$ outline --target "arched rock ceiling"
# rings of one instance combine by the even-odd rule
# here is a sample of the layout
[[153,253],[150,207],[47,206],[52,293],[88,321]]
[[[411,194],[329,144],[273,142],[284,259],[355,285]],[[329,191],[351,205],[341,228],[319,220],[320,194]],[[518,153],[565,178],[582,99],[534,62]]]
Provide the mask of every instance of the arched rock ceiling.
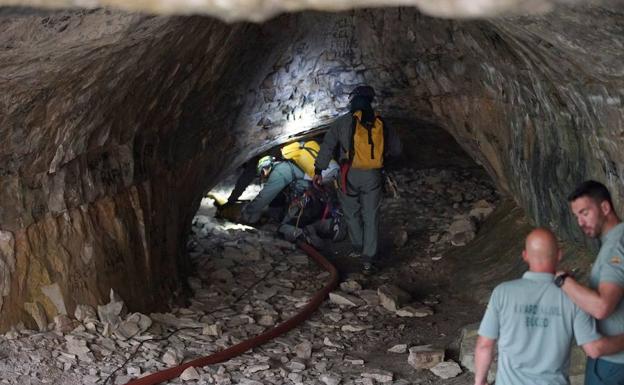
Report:
[[179,276],[185,272],[184,246],[189,225],[202,193],[223,173],[264,146],[329,121],[344,111],[347,92],[357,83],[368,82],[378,90],[381,110],[388,117],[431,121],[452,133],[466,151],[486,168],[503,191],[513,196],[537,223],[554,226],[562,236],[574,237],[564,195],[579,181],[590,176],[608,182],[620,209],[624,200],[623,171],[624,128],[622,124],[624,5],[559,6],[555,12],[539,16],[519,16],[476,21],[451,21],[424,16],[413,8],[361,10],[334,14],[312,13],[285,15],[263,24],[225,24],[210,18],[148,16],[105,10],[48,12],[5,8],[0,15],[0,288],[0,327],[28,318],[23,311],[25,302],[39,302],[50,316],[55,314],[54,305],[42,292],[42,287],[57,285],[70,310],[76,304],[104,301],[112,286],[137,310],[165,306],[163,299],[179,292]]

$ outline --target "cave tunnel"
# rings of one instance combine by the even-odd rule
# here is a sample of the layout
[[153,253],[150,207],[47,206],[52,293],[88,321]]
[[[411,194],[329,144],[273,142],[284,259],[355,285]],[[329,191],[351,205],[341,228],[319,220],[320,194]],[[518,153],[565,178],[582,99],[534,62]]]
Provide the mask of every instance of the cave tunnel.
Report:
[[[624,5],[616,1],[570,3],[518,1],[501,4],[444,1],[436,5],[416,0],[412,7],[355,8],[321,1],[312,12],[300,4],[211,4],[179,3],[179,10],[167,3],[126,4],[123,10],[108,8],[60,9],[6,6],[0,9],[0,285],[0,330],[33,338],[32,329],[53,329],[56,316],[84,314],[86,305],[118,304],[121,297],[129,311],[164,314],[191,302],[197,267],[189,247],[206,194],[252,157],[304,134],[323,132],[347,108],[349,92],[358,84],[369,84],[377,90],[376,110],[398,127],[404,144],[402,180],[409,186],[425,179],[434,184],[468,181],[466,189],[487,185],[497,209],[479,225],[473,240],[454,247],[446,237],[443,260],[454,260],[454,270],[444,270],[444,290],[461,290],[475,302],[453,302],[475,323],[491,290],[500,281],[519,276],[524,268],[519,256],[525,235],[533,225],[551,227],[567,250],[567,262],[587,272],[597,246],[581,235],[565,197],[581,180],[601,180],[610,190],[616,211],[621,212],[624,196],[622,171],[624,72]],[[436,330],[457,361],[460,348],[451,344],[462,326],[446,308],[444,331],[436,329],[442,321],[429,322],[426,330]],[[410,239],[424,236],[416,215],[384,228],[393,236],[405,229]],[[56,365],[58,383],[81,383],[79,360]],[[4,377],[8,383],[22,383],[29,370]],[[101,382],[112,370],[93,373],[81,372]],[[432,342],[421,336],[411,336],[410,345]],[[224,376],[223,367],[209,377],[213,383]],[[429,260],[425,274],[435,276],[436,268]],[[326,340],[325,347],[340,351],[339,343]],[[395,360],[381,357],[377,363],[379,368]],[[399,270],[406,259],[398,258],[392,268]],[[435,303],[428,293],[418,300]],[[262,235],[236,228],[226,231]],[[383,383],[380,375],[365,378]],[[128,379],[142,374],[128,370]],[[392,199],[383,207],[392,212]],[[258,383],[281,383],[265,378]]]

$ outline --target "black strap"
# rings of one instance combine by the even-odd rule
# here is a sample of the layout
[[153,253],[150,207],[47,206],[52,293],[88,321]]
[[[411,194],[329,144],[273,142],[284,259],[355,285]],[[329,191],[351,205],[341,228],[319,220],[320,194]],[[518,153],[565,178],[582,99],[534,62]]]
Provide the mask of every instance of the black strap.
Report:
[[353,117],[351,128],[349,152],[347,153],[349,162],[352,162],[354,157],[355,152],[354,145],[354,139],[355,131],[357,123],[357,118],[354,114]]
[[371,151],[371,159],[375,160],[374,151],[374,144],[372,136],[372,130],[374,126],[374,124],[373,122],[373,126],[365,126],[367,130],[368,136],[368,144],[370,145]]
[[379,119],[382,125],[382,133],[384,141],[384,153],[382,154],[382,158],[384,157],[385,153],[385,149],[387,148],[388,142],[388,137],[385,123],[383,119],[379,116],[377,116],[377,119]]
[[314,149],[309,147],[303,146],[302,149],[306,150],[312,157],[316,159],[318,156],[318,151],[317,151]]

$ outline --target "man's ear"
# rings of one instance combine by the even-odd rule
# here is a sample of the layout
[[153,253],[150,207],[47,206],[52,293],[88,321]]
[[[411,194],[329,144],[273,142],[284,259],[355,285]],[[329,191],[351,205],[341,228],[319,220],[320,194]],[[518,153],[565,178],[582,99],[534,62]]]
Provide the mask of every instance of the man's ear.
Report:
[[527,252],[526,249],[522,251],[522,258],[524,262],[528,264],[529,263],[528,258]]
[[609,214],[612,210],[611,204],[606,200],[605,200],[600,203],[600,207],[601,211],[605,216]]
[[562,250],[560,249],[558,249],[557,256],[557,261],[558,263],[561,262],[563,255]]

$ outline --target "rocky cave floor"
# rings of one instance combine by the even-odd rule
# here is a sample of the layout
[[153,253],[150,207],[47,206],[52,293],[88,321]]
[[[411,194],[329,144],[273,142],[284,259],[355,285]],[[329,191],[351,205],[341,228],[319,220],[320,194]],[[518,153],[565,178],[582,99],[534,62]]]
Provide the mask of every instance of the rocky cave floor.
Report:
[[[481,169],[452,169],[402,170],[395,172],[400,194],[399,198],[385,198],[382,207],[381,270],[372,277],[359,275],[359,262],[347,257],[348,241],[326,246],[322,252],[338,267],[341,274],[341,285],[309,320],[288,333],[262,346],[224,363],[185,371],[181,377],[168,383],[209,384],[471,384],[473,378],[466,368],[454,364],[461,361],[459,350],[462,326],[479,321],[484,308],[464,293],[455,291],[450,276],[456,264],[444,252],[470,241],[479,225],[500,200],[489,178]],[[0,383],[19,384],[124,384],[134,378],[218,351],[258,334],[294,315],[328,280],[329,274],[318,267],[293,245],[276,237],[265,229],[255,229],[198,214],[194,220],[189,249],[196,274],[187,280],[194,291],[189,307],[172,309],[170,313],[143,314],[128,312],[120,298],[112,294],[110,303],[96,309],[79,305],[73,317],[59,316],[49,325],[39,325],[44,331],[33,331],[17,326],[0,338]],[[442,351],[447,362],[431,370],[423,368],[431,360],[439,359]],[[122,368],[114,372],[136,351],[136,355]],[[431,343],[431,349],[417,348]],[[183,328],[166,339],[171,332]]]

